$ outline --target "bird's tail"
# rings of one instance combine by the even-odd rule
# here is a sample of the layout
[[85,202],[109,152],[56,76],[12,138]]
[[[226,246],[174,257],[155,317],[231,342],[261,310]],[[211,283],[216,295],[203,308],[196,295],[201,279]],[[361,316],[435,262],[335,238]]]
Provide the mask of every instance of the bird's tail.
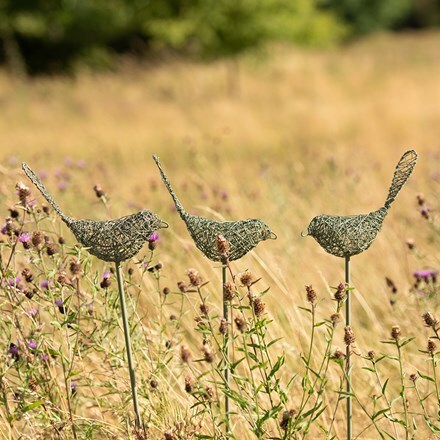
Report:
[[185,222],[188,215],[186,211],[174,192],[171,186],[170,182],[162,168],[162,167],[159,161],[159,158],[154,153],[153,158],[154,160],[159,169],[162,179],[166,186],[171,196],[172,197],[177,210],[182,219],[183,219]]
[[25,173],[28,177],[38,189],[47,201],[60,216],[65,223],[70,224],[70,218],[64,214],[48,192],[44,184],[31,168],[27,164],[23,162],[22,164],[22,168]]
[[399,192],[410,176],[416,164],[418,158],[418,154],[413,150],[407,150],[403,155],[397,164],[385,203],[384,207],[388,209],[396,197]]

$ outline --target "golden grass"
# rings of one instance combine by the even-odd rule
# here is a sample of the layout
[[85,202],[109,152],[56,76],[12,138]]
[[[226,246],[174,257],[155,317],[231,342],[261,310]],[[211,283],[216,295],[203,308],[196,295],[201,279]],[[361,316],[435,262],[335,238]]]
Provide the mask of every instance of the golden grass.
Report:
[[[370,349],[385,350],[380,341],[389,337],[391,326],[399,323],[405,336],[417,336],[412,352],[414,361],[417,348],[425,349],[427,333],[419,316],[428,307],[437,315],[439,302],[423,304],[410,291],[413,269],[439,264],[439,254],[415,205],[415,194],[421,191],[429,198],[438,197],[438,184],[430,176],[440,168],[439,138],[440,116],[440,33],[427,33],[395,36],[383,35],[329,52],[307,52],[277,47],[265,62],[249,58],[241,59],[236,94],[228,90],[228,63],[202,64],[178,61],[159,66],[125,64],[115,73],[80,73],[77,78],[38,78],[22,83],[0,74],[0,100],[3,112],[0,121],[2,163],[10,170],[11,155],[26,161],[38,170],[61,168],[72,178],[64,193],[56,190],[56,181],[51,174],[47,182],[62,207],[72,216],[103,217],[107,215],[95,201],[92,186],[99,181],[111,198],[111,216],[118,217],[143,206],[156,210],[172,227],[161,234],[160,257],[170,284],[183,278],[187,267],[196,267],[211,284],[213,304],[220,305],[220,271],[199,253],[174,210],[150,155],[156,151],[187,210],[230,219],[262,217],[278,235],[278,241],[261,243],[255,251],[234,265],[239,272],[247,268],[264,279],[259,283],[272,287],[265,299],[270,316],[274,319],[272,335],[282,337],[290,371],[301,371],[298,354],[306,350],[310,319],[296,307],[305,303],[304,284],[313,284],[323,301],[319,314],[326,319],[333,307],[328,286],[343,281],[343,261],[324,253],[312,239],[299,237],[313,216],[321,213],[350,214],[369,212],[383,204],[395,164],[406,149],[415,148],[421,155],[413,176],[393,206],[374,245],[367,252],[352,259],[352,280],[356,289],[353,300],[354,328],[359,350],[364,354]],[[359,359],[354,374],[354,386],[364,397],[377,392],[359,368],[365,363]],[[398,287],[397,304],[389,305],[390,294],[384,282],[385,275],[393,279]],[[412,236],[424,257],[423,262],[406,250],[405,239]],[[140,313],[154,314],[153,299],[144,294],[140,298]],[[65,157],[87,160],[85,172],[64,164]],[[192,311],[185,319],[189,339],[194,341]],[[336,432],[343,437],[345,416],[341,407]],[[355,424],[363,425],[363,414],[355,408]],[[426,367],[422,354],[411,371]],[[337,343],[343,348],[343,327],[338,330]],[[390,374],[396,376],[396,365],[389,364]],[[322,336],[315,349],[323,348],[324,340]],[[6,202],[12,203],[12,190]],[[226,191],[227,201],[219,195]],[[295,394],[290,404],[295,407]]]

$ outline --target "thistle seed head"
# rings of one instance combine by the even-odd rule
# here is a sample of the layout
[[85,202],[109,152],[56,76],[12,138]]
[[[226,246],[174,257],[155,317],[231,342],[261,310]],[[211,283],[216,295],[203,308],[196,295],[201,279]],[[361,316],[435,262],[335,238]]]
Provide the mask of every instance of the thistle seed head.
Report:
[[307,301],[311,303],[312,305],[316,302],[317,296],[316,292],[315,291],[312,287],[312,285],[307,285],[305,286],[306,290]]
[[392,327],[391,334],[392,339],[398,340],[401,336],[401,330],[399,325],[395,325]]
[[346,326],[344,329],[344,341],[347,346],[349,346],[353,345],[356,339],[353,331],[351,327],[352,326]]

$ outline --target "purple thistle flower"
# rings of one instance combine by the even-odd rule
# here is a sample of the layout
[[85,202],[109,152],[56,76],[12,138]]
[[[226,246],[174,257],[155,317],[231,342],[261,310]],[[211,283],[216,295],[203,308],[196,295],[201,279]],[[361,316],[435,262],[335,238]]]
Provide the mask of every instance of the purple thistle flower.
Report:
[[23,232],[18,238],[18,241],[21,243],[27,243],[31,238],[31,234],[27,232]]
[[107,279],[111,277],[111,272],[109,271],[105,271],[103,274],[103,279]]
[[418,280],[423,280],[427,282],[428,282],[430,278],[434,281],[435,283],[438,272],[436,270],[430,269],[424,269],[420,270],[417,270],[413,272],[413,276]]
[[149,243],[153,243],[159,240],[159,234],[154,232],[154,233],[151,234],[148,238]]
[[9,348],[8,353],[16,360],[18,360],[19,356],[19,348],[16,344],[12,343],[11,342]]
[[21,282],[21,278],[19,277],[15,277],[17,278],[9,279],[8,281],[8,285],[12,287],[18,287],[19,283]]
[[54,304],[58,307],[62,307],[63,306],[63,302],[62,298],[57,298],[54,303],[56,303]]
[[34,199],[29,201],[27,202],[29,203],[27,203],[29,207],[34,207],[36,204],[36,200]]
[[428,219],[429,219],[429,215],[430,209],[428,206],[424,206],[420,209],[420,213],[423,218]]
[[48,357],[47,353],[43,353],[39,355],[39,359],[43,362],[47,362],[49,359],[49,355]]
[[2,230],[0,230],[2,234],[6,234],[7,232],[7,226],[8,225],[4,224],[1,229]]
[[50,285],[51,285],[51,281],[49,280],[42,280],[40,286],[44,289],[49,289]]
[[34,317],[37,315],[38,315],[39,311],[38,307],[34,307],[28,310],[28,312],[29,316]]
[[36,349],[38,345],[36,341],[32,340],[27,340],[28,347],[32,350],[35,350]]

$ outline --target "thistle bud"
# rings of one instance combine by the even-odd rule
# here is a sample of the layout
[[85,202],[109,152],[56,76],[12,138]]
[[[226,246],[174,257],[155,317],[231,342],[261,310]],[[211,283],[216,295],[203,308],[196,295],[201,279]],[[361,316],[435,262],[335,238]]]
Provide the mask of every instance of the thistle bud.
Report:
[[224,256],[222,257],[227,258],[230,248],[229,242],[226,239],[223,235],[218,235],[216,238],[217,249],[221,256]]
[[396,340],[398,340],[401,336],[401,330],[399,325],[394,325],[392,328],[391,333],[391,337]]
[[356,339],[353,331],[351,327],[352,326],[346,326],[344,329],[344,341],[347,346],[349,346],[353,345]]

